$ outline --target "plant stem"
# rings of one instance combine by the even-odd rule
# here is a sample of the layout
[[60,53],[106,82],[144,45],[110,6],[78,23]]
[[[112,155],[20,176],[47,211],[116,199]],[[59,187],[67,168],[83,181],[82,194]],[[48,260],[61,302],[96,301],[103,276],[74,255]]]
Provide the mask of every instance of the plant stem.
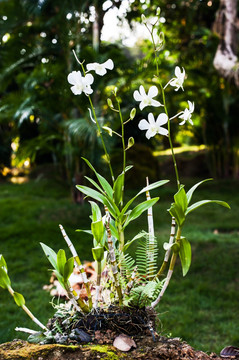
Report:
[[[160,269],[157,274],[156,277],[159,278],[160,276],[164,271],[167,265],[171,251],[171,248],[170,248],[166,251],[165,255],[164,260],[162,264]],[[175,235],[176,225],[175,219],[176,218],[172,217],[171,230],[170,234],[169,245],[173,244],[174,239]]]
[[89,307],[91,310],[92,306],[92,298],[90,289],[89,282],[87,278],[85,270],[75,249],[75,248],[70,239],[67,235],[62,225],[60,223],[59,225],[60,229],[65,240],[71,252],[75,262],[76,267],[78,268],[81,274],[86,290],[89,302]]
[[90,96],[88,94],[88,97],[93,114],[95,122],[96,122],[97,127],[101,140],[102,144],[105,154],[108,165],[110,170],[111,176],[113,182],[114,184],[114,176],[111,164],[110,157],[107,151],[105,143],[102,135],[102,131],[97,118],[93,104]]
[[[154,238],[155,240],[154,233],[154,228],[153,213],[153,209],[154,208],[150,207],[147,212],[148,225],[149,241],[149,252],[148,254],[149,268],[148,272],[149,276],[149,280],[152,280],[154,276],[154,263],[153,265],[154,257]],[[151,198],[149,191],[146,191],[146,199],[148,200],[152,199]],[[149,186],[149,180],[147,176],[146,179],[146,186]]]
[[[165,292],[168,286],[172,276],[177,257],[178,254],[175,252],[173,252],[171,259],[169,268],[166,279],[162,288],[156,300],[155,301],[151,303],[151,307],[153,308],[159,303]],[[181,234],[181,229],[182,228],[178,227],[176,238],[176,242],[178,243],[180,242]]]
[[101,279],[101,271],[102,273],[101,261],[97,261],[97,273],[96,290],[95,299],[94,308],[97,308],[98,307],[98,303],[100,291]]
[[115,281],[115,285],[119,300],[119,305],[122,306],[123,302],[123,297],[121,287],[119,281],[119,276],[116,259],[115,253],[113,245],[111,232],[109,224],[110,222],[110,215],[108,210],[106,206],[105,207],[106,217],[105,228],[106,226],[108,244],[111,267],[113,275]]
[[[83,313],[89,313],[90,311],[89,307],[87,305],[80,297],[75,290],[71,288],[69,283],[65,283],[64,285],[67,292],[69,298],[75,307],[76,304],[78,306]],[[74,303],[76,302],[77,304]],[[79,310],[78,308],[77,310]]]
[[[101,140],[105,154],[107,162],[109,166],[110,171],[113,183],[114,181],[114,176],[111,164],[109,155],[106,148],[104,140],[102,134],[101,128],[98,121],[95,111],[90,95],[87,95],[87,96],[89,100],[90,104],[93,114],[95,122],[97,126],[97,127]],[[85,69],[83,63],[81,63],[76,55],[75,51],[73,49],[73,53],[76,59],[76,60],[80,65],[82,69],[84,76],[86,75]]]
[[124,135],[124,124],[121,109],[119,100],[116,96],[117,106],[118,104],[118,109],[121,125],[121,137],[122,141],[123,159],[123,174],[122,191],[122,197],[121,204],[123,204],[124,189],[125,177],[126,158],[126,151]]
[[[20,307],[27,313],[27,314],[32,320],[34,322],[40,327],[45,330],[47,331],[48,329],[35,317],[27,307],[25,304]],[[8,286],[8,290],[10,294],[14,297],[14,290],[10,287],[12,286]]]
[[124,244],[124,231],[121,224],[119,223],[117,226],[119,237],[119,251],[122,252],[123,252]]
[[166,104],[165,95],[164,89],[160,80],[159,79],[159,67],[157,54],[155,41],[154,40],[153,31],[150,31],[151,36],[153,45],[155,58],[156,66],[156,72],[158,80],[161,90],[163,101],[164,108],[165,112],[168,117],[168,135],[171,152],[173,161],[176,178],[178,190],[179,190],[180,186],[180,182],[179,177],[176,160],[173,147],[171,136],[170,122],[169,118]]

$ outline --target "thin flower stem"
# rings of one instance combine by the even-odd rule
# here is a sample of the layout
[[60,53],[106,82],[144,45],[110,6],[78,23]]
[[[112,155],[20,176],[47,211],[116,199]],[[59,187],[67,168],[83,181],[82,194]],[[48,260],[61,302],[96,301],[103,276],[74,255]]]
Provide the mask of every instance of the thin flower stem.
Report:
[[[168,115],[167,107],[166,104],[164,88],[163,87],[159,77],[159,67],[157,54],[156,49],[156,45],[154,40],[153,31],[150,31],[151,36],[154,49],[155,58],[156,66],[156,72],[158,80],[161,90],[163,101],[163,103],[166,115],[169,116]],[[170,121],[168,116],[168,118],[168,135],[171,152],[173,161],[176,178],[178,190],[180,187],[180,182],[179,177],[176,160],[174,153],[174,151],[171,136]]]
[[121,109],[119,100],[116,96],[116,99],[118,107],[119,114],[121,125],[121,137],[122,141],[123,159],[123,174],[122,191],[122,197],[121,204],[123,204],[124,188],[125,176],[126,158],[126,151],[124,135],[124,124]]
[[88,94],[88,97],[93,114],[97,127],[101,140],[102,144],[109,167],[113,183],[114,181],[114,176],[111,164],[110,157],[107,151],[105,143],[102,135],[102,131],[97,118],[93,104],[90,96]]
[[[107,151],[105,143],[102,135],[102,131],[97,118],[95,111],[90,95],[87,95],[87,96],[89,100],[90,104],[93,114],[94,119],[96,123],[97,127],[101,140],[105,154],[107,162],[109,166],[110,171],[113,183],[114,183],[114,176],[111,164],[110,157]],[[80,65],[82,69],[84,75],[85,77],[86,73],[83,63],[84,62],[80,62],[74,50],[73,49],[73,53],[76,59],[76,60]]]

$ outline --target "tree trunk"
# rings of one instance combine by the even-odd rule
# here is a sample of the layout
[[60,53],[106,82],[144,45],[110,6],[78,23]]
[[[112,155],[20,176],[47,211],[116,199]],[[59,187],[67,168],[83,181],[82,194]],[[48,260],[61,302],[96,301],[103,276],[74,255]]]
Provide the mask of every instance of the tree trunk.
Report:
[[239,63],[237,55],[237,48],[236,33],[238,28],[237,9],[237,0],[220,0],[220,4],[218,12],[217,12],[213,30],[219,35],[220,40],[214,59],[213,63],[219,74],[225,78],[234,80],[237,87],[239,87]]

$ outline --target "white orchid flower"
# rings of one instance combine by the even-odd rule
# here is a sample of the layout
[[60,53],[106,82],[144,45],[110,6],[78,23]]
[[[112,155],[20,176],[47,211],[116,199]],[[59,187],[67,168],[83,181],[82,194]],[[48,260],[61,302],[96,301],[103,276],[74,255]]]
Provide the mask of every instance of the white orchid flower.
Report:
[[136,101],[140,101],[139,107],[140,109],[141,110],[147,106],[152,106],[156,107],[163,106],[161,103],[153,99],[158,94],[158,90],[156,86],[151,86],[149,89],[148,94],[146,94],[144,87],[141,85],[139,88],[139,92],[138,90],[134,91],[133,96]]
[[72,85],[71,90],[74,94],[75,95],[79,95],[83,92],[87,95],[91,94],[93,91],[91,88],[91,84],[93,83],[94,79],[92,75],[90,74],[86,74],[85,77],[82,76],[80,71],[74,71],[70,73],[67,78],[68,82]]
[[155,122],[154,115],[151,113],[149,113],[148,117],[148,121],[144,119],[139,122],[139,126],[138,124],[140,130],[147,130],[146,135],[147,139],[149,139],[157,134],[168,136],[168,130],[162,127],[161,125],[163,125],[167,123],[168,121],[168,116],[164,113],[159,114]]
[[189,108],[190,109],[186,108],[179,117],[180,118],[184,120],[178,125],[184,125],[187,120],[191,125],[194,125],[192,119],[191,121],[191,116],[194,110],[194,102],[188,101]]
[[106,68],[107,69],[112,70],[114,68],[114,64],[112,60],[110,59],[107,60],[107,61],[101,64],[94,62],[96,63],[91,63],[86,65],[87,71],[89,71],[94,70],[96,74],[100,75],[101,76],[105,75],[107,72]]
[[182,68],[182,73],[181,71],[179,67],[180,66],[176,66],[175,71],[175,75],[176,77],[170,80],[166,86],[165,85],[164,90],[167,86],[169,84],[174,87],[175,87],[175,91],[178,91],[181,87],[183,91],[183,85],[185,77],[185,70],[186,69]]

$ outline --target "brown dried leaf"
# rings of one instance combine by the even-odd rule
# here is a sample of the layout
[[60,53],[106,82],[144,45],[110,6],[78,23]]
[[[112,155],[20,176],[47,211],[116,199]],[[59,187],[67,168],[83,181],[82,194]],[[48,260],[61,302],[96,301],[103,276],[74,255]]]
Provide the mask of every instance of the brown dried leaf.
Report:
[[132,347],[136,348],[136,344],[134,340],[128,336],[124,334],[120,334],[120,335],[116,337],[113,343],[113,346],[117,348],[118,350],[126,352],[130,350]]
[[223,348],[221,352],[220,351],[220,356],[224,358],[228,357],[239,358],[239,348],[237,347],[232,346],[228,346],[224,348]]

